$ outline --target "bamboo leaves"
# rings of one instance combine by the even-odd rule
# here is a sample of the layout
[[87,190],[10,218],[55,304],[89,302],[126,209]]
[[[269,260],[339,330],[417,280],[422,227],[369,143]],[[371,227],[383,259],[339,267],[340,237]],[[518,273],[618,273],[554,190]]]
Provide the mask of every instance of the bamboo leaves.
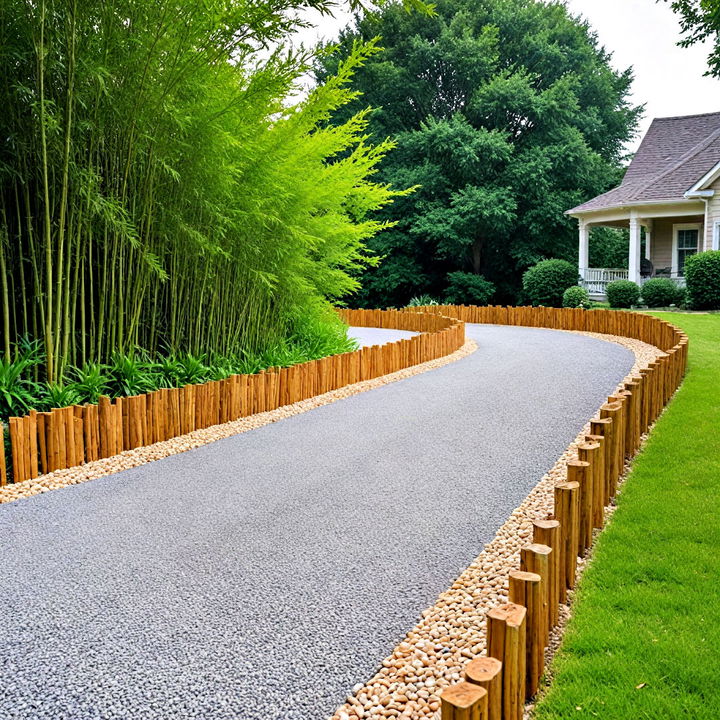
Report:
[[0,89],[0,136],[11,140],[0,149],[0,260],[4,354],[10,359],[12,343],[24,334],[44,340],[44,378],[59,389],[71,367],[110,362],[113,356],[132,357],[139,347],[150,353],[258,354],[279,345],[309,318],[324,318],[328,304],[358,287],[352,272],[370,262],[363,242],[384,226],[366,216],[391,201],[395,192],[370,180],[375,167],[392,143],[366,144],[366,111],[335,127],[327,122],[335,111],[357,95],[346,87],[355,69],[378,50],[375,43],[356,47],[335,76],[301,102],[290,102],[311,58],[279,49],[263,60],[255,50],[265,42],[276,42],[293,24],[286,11],[309,4],[295,0],[274,0],[259,4],[236,0],[156,0],[110,0],[100,4],[84,0],[7,0],[0,11],[0,73],[9,80]]

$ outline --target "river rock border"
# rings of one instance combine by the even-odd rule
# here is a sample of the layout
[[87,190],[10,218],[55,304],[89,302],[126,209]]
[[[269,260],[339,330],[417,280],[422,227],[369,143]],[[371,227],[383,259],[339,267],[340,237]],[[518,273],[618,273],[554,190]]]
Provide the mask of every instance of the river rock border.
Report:
[[376,378],[345,386],[336,390],[269,411],[256,414],[223,424],[212,426],[147,446],[125,451],[117,455],[70,468],[55,471],[33,479],[0,487],[0,504],[5,503],[92,480],[205,445],[215,441],[245,432],[369,390],[441,367],[466,357],[477,349],[476,342],[467,339],[462,347],[449,355]]
[[[578,457],[577,448],[591,428],[588,422],[564,453],[502,526],[476,559],[437,600],[435,604],[423,612],[420,620],[382,663],[376,675],[366,683],[356,684],[346,701],[328,720],[413,720],[440,719],[439,695],[443,689],[461,680],[464,666],[485,651],[486,615],[492,608],[508,602],[508,575],[518,567],[521,547],[532,541],[532,520],[547,517],[553,510],[554,486],[567,478],[566,463]],[[657,347],[635,339],[591,332],[561,331],[572,332],[619,344],[631,350],[636,357],[630,376],[662,354]],[[568,606],[561,606],[562,623],[555,629],[547,652],[552,654],[557,647],[570,612]],[[579,574],[586,564],[587,557],[577,565]]]

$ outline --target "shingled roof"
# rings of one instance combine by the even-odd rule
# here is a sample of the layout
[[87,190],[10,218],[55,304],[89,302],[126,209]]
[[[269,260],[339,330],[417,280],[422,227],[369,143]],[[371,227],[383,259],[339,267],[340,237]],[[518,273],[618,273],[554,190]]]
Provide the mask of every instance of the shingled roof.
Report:
[[571,214],[614,208],[625,205],[649,202],[680,200],[688,190],[720,161],[720,112],[705,114],[654,119],[639,148],[626,172],[621,185],[568,211]]

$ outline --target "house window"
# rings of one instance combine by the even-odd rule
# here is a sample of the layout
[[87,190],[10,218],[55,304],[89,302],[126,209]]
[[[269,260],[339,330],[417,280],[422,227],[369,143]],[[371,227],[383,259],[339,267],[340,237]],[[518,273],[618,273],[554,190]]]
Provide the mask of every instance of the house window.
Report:
[[690,256],[697,253],[700,235],[700,224],[680,224],[673,227],[673,246],[672,269],[672,275],[676,277],[684,275],[684,268],[685,260]]
[[713,232],[712,247],[713,250],[720,250],[720,221],[715,221],[714,226]]
[[699,233],[697,229],[683,229],[678,231],[678,275],[683,276],[685,259],[691,255],[696,254],[698,249],[698,239]]

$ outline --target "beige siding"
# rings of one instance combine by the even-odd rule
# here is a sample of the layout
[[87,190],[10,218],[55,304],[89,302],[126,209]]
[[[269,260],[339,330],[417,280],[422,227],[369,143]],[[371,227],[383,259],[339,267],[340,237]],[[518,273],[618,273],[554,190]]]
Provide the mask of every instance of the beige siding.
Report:
[[[701,241],[703,236],[702,226],[703,216],[694,216],[692,217],[659,218],[653,219],[653,224],[651,246],[651,261],[656,272],[666,268],[672,268],[673,224],[701,223],[700,236]],[[718,209],[719,213],[718,218],[720,221],[720,206]]]
[[707,209],[707,224],[705,234],[705,242],[704,249],[709,251],[712,247],[713,233],[713,229],[716,222],[720,221],[720,178],[709,187],[715,191],[715,195],[709,199]]
[[662,219],[657,219],[653,221],[651,241],[651,258],[655,271],[671,267],[672,241],[672,220]]

